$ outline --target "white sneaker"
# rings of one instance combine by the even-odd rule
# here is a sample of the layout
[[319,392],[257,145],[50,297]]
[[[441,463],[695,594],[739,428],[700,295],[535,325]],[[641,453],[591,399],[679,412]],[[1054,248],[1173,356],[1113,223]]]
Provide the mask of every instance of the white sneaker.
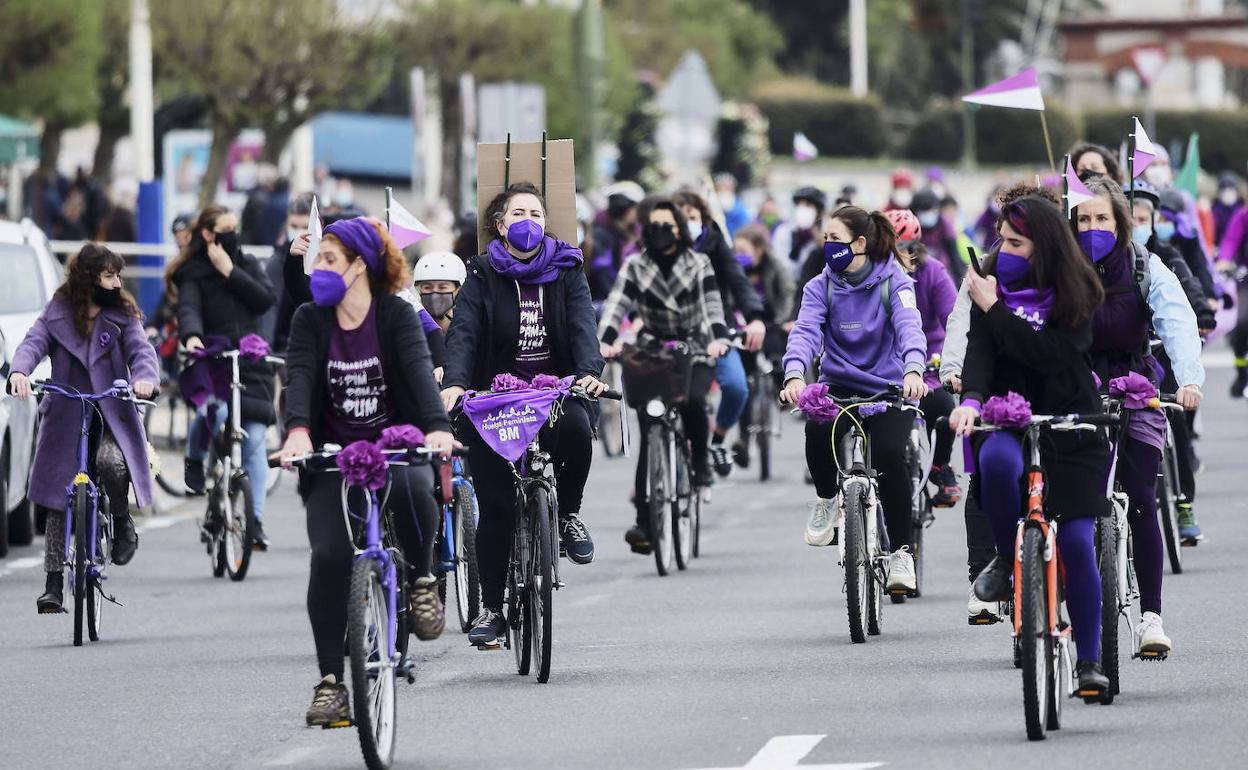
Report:
[[890,558],[886,590],[890,592],[897,591],[914,591],[917,586],[916,576],[913,559],[907,546],[903,546],[891,554]]
[[1001,619],[998,613],[1000,605],[996,602],[984,602],[975,595],[973,584],[968,589],[968,597],[967,612],[969,625],[988,625],[998,623]]
[[1170,638],[1163,632],[1162,619],[1158,614],[1151,612],[1144,612],[1135,632],[1141,655],[1154,656],[1167,654],[1173,648]]
[[805,542],[812,546],[827,546],[836,542],[836,535],[840,522],[840,510],[835,499],[827,499],[819,498],[812,505],[812,511],[805,532]]

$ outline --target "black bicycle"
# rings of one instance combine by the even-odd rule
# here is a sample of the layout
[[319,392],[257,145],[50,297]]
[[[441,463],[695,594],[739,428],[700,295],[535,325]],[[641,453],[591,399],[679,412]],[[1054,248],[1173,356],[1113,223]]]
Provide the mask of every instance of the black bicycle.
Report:
[[748,394],[747,408],[740,424],[740,435],[738,443],[734,447],[734,460],[739,467],[747,469],[751,461],[751,445],[756,449],[760,482],[767,482],[771,477],[771,450],[773,442],[779,439],[781,434],[781,414],[770,394],[780,390],[781,384],[777,378],[778,366],[761,351],[757,351],[753,365],[747,376]]

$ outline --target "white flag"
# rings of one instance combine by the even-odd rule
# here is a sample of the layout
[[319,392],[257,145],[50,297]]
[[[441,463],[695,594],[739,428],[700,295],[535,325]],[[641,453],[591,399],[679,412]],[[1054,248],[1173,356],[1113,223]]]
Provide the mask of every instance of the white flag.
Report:
[[313,271],[313,264],[319,252],[319,247],[322,236],[322,228],[317,199],[314,194],[309,215],[309,232],[310,240],[307,252],[304,257],[304,266],[305,274],[310,275]]

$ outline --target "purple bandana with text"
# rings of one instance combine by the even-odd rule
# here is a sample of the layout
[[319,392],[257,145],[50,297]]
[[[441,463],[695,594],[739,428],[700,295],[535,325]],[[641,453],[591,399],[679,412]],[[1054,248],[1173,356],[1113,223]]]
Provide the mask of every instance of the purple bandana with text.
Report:
[[554,403],[566,395],[571,384],[571,378],[567,378],[555,389],[529,389],[470,396],[464,402],[464,412],[488,445],[508,462],[518,462],[546,422]]

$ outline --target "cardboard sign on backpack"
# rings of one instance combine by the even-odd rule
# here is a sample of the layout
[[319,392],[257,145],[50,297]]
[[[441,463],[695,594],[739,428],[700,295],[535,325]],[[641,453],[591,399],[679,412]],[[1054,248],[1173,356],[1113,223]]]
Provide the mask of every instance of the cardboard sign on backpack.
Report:
[[[492,199],[510,184],[528,181],[544,192],[547,208],[546,230],[548,234],[560,240],[572,243],[576,242],[576,189],[573,141],[569,139],[542,142],[485,144],[478,144],[478,222],[482,224],[478,229],[478,252],[484,253],[488,240],[482,232],[486,219],[485,211]],[[543,146],[545,146],[545,188],[543,191]]]

